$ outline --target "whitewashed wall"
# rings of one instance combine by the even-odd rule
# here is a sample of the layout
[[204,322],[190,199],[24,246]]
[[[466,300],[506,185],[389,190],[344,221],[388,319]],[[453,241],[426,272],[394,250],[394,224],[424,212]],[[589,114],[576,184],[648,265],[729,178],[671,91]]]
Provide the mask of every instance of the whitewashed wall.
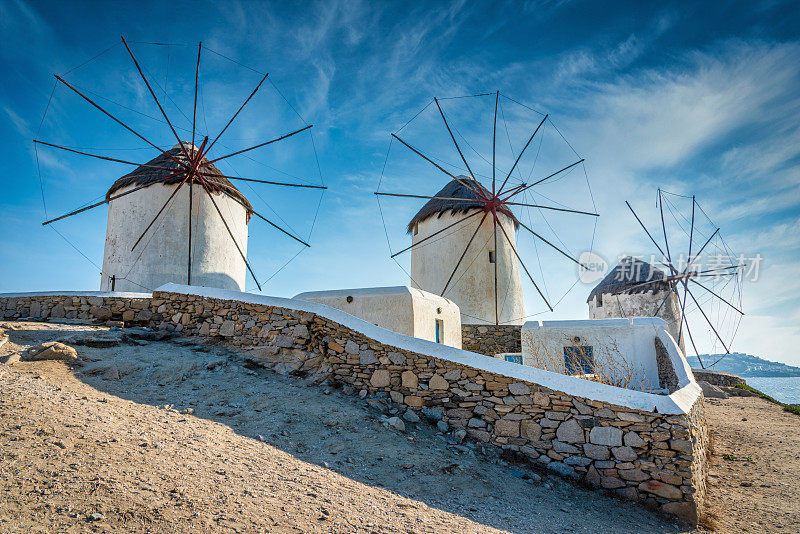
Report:
[[658,318],[637,318],[632,320],[622,319],[526,322],[522,329],[523,364],[532,366],[536,360],[534,351],[543,349],[556,356],[554,367],[547,370],[563,373],[565,369],[563,358],[564,347],[579,346],[592,346],[595,360],[606,361],[613,352],[613,342],[615,342],[620,354],[634,366],[643,380],[644,387],[651,391],[660,390],[658,362],[656,358],[655,337],[660,337],[668,351],[674,367],[684,367],[681,362],[683,358],[674,340],[666,331],[666,322]]
[[[188,233],[189,187],[185,184],[135,249],[130,249],[178,185],[155,184],[110,202],[101,283],[101,290],[111,290],[110,276],[116,275],[114,290],[119,291],[148,291],[167,283],[186,283],[188,272]],[[191,285],[236,290],[245,290],[246,266],[214,206],[203,189],[196,185],[193,189],[192,245],[192,268]],[[214,198],[244,254],[247,255],[247,213],[243,206],[225,194],[215,194]],[[131,190],[132,186],[118,190],[116,194]]]
[[[489,251],[494,251],[494,226],[489,215],[482,225],[448,287],[444,296],[456,303],[461,311],[461,321],[465,324],[495,324],[494,265],[489,262]],[[440,295],[483,215],[477,215],[412,249],[411,268],[412,286]],[[500,324],[522,324],[525,317],[518,260],[499,227],[497,233],[498,308]],[[412,236],[412,245],[470,214],[462,212],[455,215],[448,211],[440,217],[432,216],[418,225],[418,233]],[[498,215],[502,225],[512,243],[516,248],[516,233],[513,222],[505,215]]]
[[[460,349],[462,345],[460,312],[458,306],[448,299],[417,289],[406,286],[367,288],[307,292],[296,295],[295,299],[324,304],[391,331],[435,342],[435,321],[438,319],[443,321],[443,344]],[[352,297],[352,302],[348,302],[348,297]]]

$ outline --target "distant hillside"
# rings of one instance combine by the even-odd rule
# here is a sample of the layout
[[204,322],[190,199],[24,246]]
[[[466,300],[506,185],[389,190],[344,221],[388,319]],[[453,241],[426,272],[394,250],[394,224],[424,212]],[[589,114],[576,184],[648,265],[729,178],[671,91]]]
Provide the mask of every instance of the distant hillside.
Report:
[[[733,353],[726,356],[718,363],[713,368],[714,370],[736,374],[745,378],[750,377],[800,377],[800,367],[796,367],[781,363],[769,361],[752,355],[740,353]],[[723,355],[701,355],[703,361],[706,367]],[[697,356],[688,356],[687,359],[691,367],[696,368],[700,368]]]

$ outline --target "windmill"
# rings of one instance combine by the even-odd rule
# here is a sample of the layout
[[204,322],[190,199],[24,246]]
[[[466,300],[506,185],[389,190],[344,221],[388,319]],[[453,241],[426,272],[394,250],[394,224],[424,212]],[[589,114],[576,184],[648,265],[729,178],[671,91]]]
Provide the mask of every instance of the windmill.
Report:
[[[414,286],[451,299],[462,309],[462,322],[470,324],[521,324],[526,317],[522,300],[520,268],[549,312],[567,293],[552,303],[542,282],[545,271],[538,257],[539,276],[534,276],[534,266],[522,258],[526,255],[517,244],[517,232],[534,241],[532,247],[543,246],[560,258],[580,266],[580,262],[562,242],[548,218],[550,214],[590,217],[595,224],[598,214],[593,210],[578,209],[550,198],[539,191],[566,177],[577,168],[584,171],[577,176],[586,179],[585,188],[591,196],[583,158],[573,151],[559,162],[556,158],[548,159],[549,170],[536,177],[532,176],[538,163],[542,169],[542,143],[545,130],[563,146],[571,148],[548,116],[497,92],[461,97],[435,98],[399,130],[391,134],[391,142],[401,143],[403,149],[436,173],[433,177],[425,170],[406,168],[394,173],[400,176],[391,191],[381,190],[386,174],[386,162],[376,194],[388,240],[390,235],[380,198],[427,200],[426,204],[412,217],[405,230],[412,235],[412,244],[394,253],[390,242],[390,258],[396,262],[398,256],[411,251],[411,272],[406,271]],[[480,123],[476,113],[453,113],[449,121],[443,101],[459,99],[486,99],[492,96],[491,124]],[[427,137],[429,146],[412,140],[402,131],[433,105],[435,118],[425,116],[419,137]],[[491,131],[491,155],[483,136],[471,141],[451,119],[458,114],[473,132]],[[514,110],[510,129],[504,106],[510,103],[538,114],[535,121]],[[509,148],[501,152],[498,146],[498,122],[505,130]],[[450,179],[439,192],[431,195],[430,188],[440,176]],[[521,135],[518,154],[513,145],[511,130]],[[535,228],[532,220],[537,217],[541,227]],[[487,147],[485,156],[475,145]],[[468,147],[476,157],[464,155]],[[551,263],[547,263],[547,272],[552,273]],[[399,192],[413,187],[417,191]],[[434,155],[438,146],[441,156]],[[565,202],[575,201],[576,195]],[[567,188],[562,194],[570,196]]]
[[[255,87],[215,137],[198,138],[198,94],[203,43],[197,45],[190,138],[182,139],[128,42],[123,36],[121,41],[164,122],[177,142],[172,149],[165,150],[105,108],[79,88],[57,75],[56,80],[125,130],[157,151],[157,156],[143,163],[98,154],[34,138],[35,145],[45,146],[97,159],[134,166],[135,170],[116,182],[102,200],[44,221],[45,226],[107,204],[110,210],[103,272],[102,287],[113,290],[122,282],[149,289],[168,281],[244,289],[245,267],[260,291],[262,287],[246,255],[247,224],[253,215],[288,238],[306,247],[311,245],[280,223],[257,212],[231,181],[254,183],[289,188],[326,190],[325,185],[320,185],[224,175],[214,164],[287,139],[312,128],[311,124],[257,144],[214,157],[209,154],[219,141],[267,80],[268,74],[263,74]],[[149,257],[136,267],[149,240],[168,216],[172,226],[163,231]],[[124,275],[110,270],[109,265],[131,267]],[[226,284],[221,278],[228,270],[236,280]],[[157,274],[139,272],[158,268]],[[236,259],[225,257],[227,248]],[[152,188],[156,183],[167,188]],[[220,268],[223,273],[209,273]]]
[[[718,343],[725,352],[711,366],[715,365],[726,355],[731,353],[730,348],[744,313],[741,308],[741,285],[745,266],[742,257],[734,255],[720,234],[720,228],[711,220],[695,198],[665,191],[658,188],[656,202],[659,211],[663,248],[627,200],[626,205],[661,256],[661,265],[669,270],[662,276],[631,286],[645,288],[653,284],[662,285],[667,283],[669,290],[653,315],[658,315],[661,308],[670,300],[677,302],[680,312],[677,343],[681,347],[688,338],[702,368],[706,368],[697,346],[699,340],[690,327],[690,321],[705,324],[713,347]],[[688,251],[685,257],[677,257],[674,239],[671,245],[665,217],[665,206],[671,219],[669,227],[688,235]],[[675,203],[678,198],[691,202],[691,215],[686,217]],[[715,252],[712,265],[700,266],[702,255],[707,249]],[[708,230],[700,230],[697,216],[698,212],[705,220]]]

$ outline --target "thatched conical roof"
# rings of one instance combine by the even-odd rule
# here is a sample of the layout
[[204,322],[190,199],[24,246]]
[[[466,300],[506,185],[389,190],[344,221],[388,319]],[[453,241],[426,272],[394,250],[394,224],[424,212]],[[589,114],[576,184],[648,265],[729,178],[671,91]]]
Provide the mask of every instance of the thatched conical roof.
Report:
[[[176,176],[163,181],[164,177],[170,175],[173,171],[153,168],[147,166],[155,166],[178,170],[179,166],[174,160],[164,154],[162,154],[120,178],[113,184],[106,194],[107,199],[115,192],[126,187],[144,185],[150,183],[162,183],[167,185],[180,183],[183,179],[182,175]],[[203,176],[204,180],[216,190],[224,193],[233,198],[243,205],[247,211],[248,218],[254,210],[246,198],[222,173],[219,169],[204,157],[199,166],[198,170],[213,176]],[[187,158],[178,143],[166,153],[182,162],[186,162]],[[190,154],[194,154],[198,149],[187,142],[182,142]]]
[[[414,226],[433,216],[441,217],[444,213],[451,211],[454,215],[474,209],[484,209],[484,203],[480,201],[477,193],[462,184],[469,184],[473,189],[483,192],[487,197],[491,197],[491,192],[478,182],[470,177],[460,175],[457,180],[452,180],[434,196],[439,197],[471,200],[475,202],[470,202],[455,200],[444,200],[440,198],[434,198],[429,200],[410,221],[407,228],[408,233],[412,233]],[[519,226],[515,217],[507,206],[498,209],[514,221],[515,227]]]
[[[591,292],[587,300],[588,303],[601,294],[620,294],[625,293],[629,294],[651,292],[655,293],[670,290],[670,284],[663,280],[666,276],[664,272],[644,261],[629,256],[622,259],[603,279]],[[659,280],[650,284],[638,285],[655,280]]]

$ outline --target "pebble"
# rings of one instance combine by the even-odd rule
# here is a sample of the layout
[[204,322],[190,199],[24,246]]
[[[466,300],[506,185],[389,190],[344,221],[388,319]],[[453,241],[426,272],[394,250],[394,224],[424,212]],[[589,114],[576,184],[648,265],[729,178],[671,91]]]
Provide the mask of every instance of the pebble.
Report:
[[101,521],[101,520],[105,519],[105,515],[101,513],[97,512],[93,512],[87,517],[88,521]]

